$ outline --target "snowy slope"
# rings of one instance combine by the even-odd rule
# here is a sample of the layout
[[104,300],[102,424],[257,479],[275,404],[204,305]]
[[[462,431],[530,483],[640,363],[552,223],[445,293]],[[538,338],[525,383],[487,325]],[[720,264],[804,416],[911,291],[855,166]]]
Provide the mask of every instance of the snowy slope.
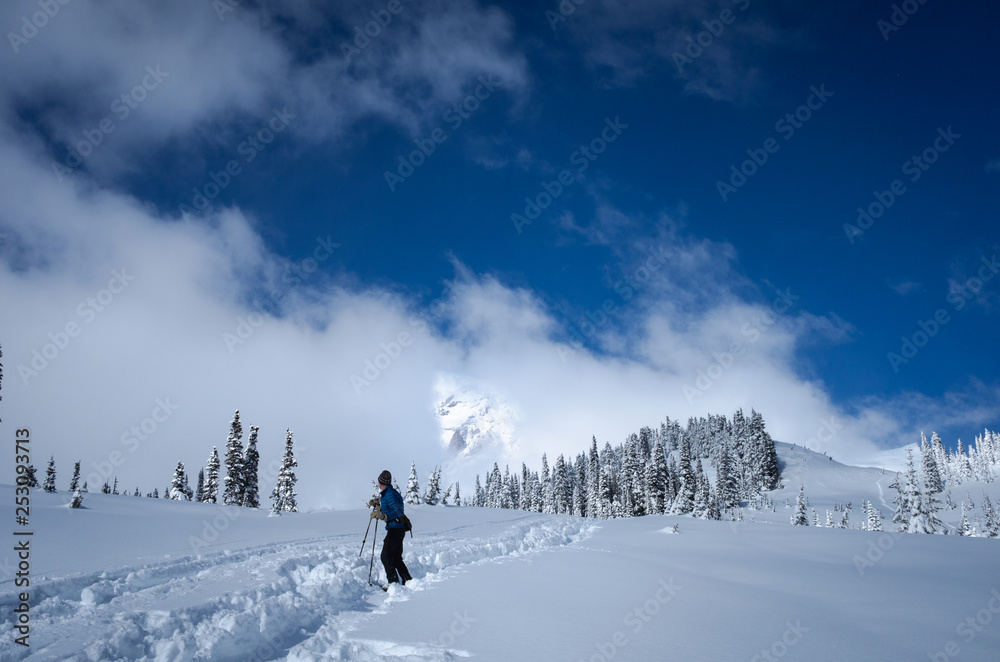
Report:
[[[786,485],[775,497],[775,511],[747,511],[743,522],[708,522],[680,516],[603,521],[490,509],[410,506],[416,537],[406,539],[405,558],[416,581],[389,596],[366,586],[372,539],[359,558],[367,515],[364,511],[304,513],[275,518],[244,509],[99,494],[87,495],[85,510],[69,510],[65,494],[32,494],[32,647],[28,651],[12,642],[13,583],[9,572],[17,560],[7,546],[1,588],[0,660],[453,660],[750,660],[755,659],[834,660],[995,660],[1000,646],[1000,540],[789,526],[782,494],[795,495],[801,482],[814,507],[875,496],[890,474],[844,466],[803,448],[781,445]],[[0,500],[13,504],[13,488],[0,485]]]

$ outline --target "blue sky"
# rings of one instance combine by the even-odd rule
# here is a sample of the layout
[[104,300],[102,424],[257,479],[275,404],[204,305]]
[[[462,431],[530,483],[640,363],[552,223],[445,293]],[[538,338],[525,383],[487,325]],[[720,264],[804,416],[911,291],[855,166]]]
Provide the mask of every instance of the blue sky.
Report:
[[[442,374],[456,375],[515,402],[523,415],[523,454],[555,446],[574,451],[594,433],[613,440],[638,425],[741,407],[761,409],[778,439],[812,445],[849,459],[936,429],[949,445],[997,424],[999,354],[993,350],[1000,280],[995,280],[1000,142],[996,129],[995,8],[972,2],[877,3],[617,2],[549,3],[408,2],[338,3],[93,3],[77,0],[40,19],[38,2],[8,2],[0,12],[7,39],[0,90],[4,153],[0,211],[6,423],[20,412],[62,440],[75,425],[42,421],[57,406],[78,407],[97,428],[84,446],[99,462],[122,431],[167,391],[186,403],[158,434],[200,464],[207,425],[223,436],[232,410],[252,402],[277,439],[286,427],[325,430],[349,418],[352,443],[372,436],[374,448],[403,449],[429,463],[439,462],[430,404]],[[406,329],[416,342],[360,393],[351,379]],[[125,265],[136,280],[90,322],[76,308]],[[84,330],[37,374],[17,373],[71,320]],[[128,465],[142,483],[169,454],[167,441]],[[221,340],[252,313],[269,322],[237,344]],[[372,432],[365,414],[400,411],[388,430]],[[831,416],[844,426],[828,445],[813,438]],[[861,207],[878,215],[862,233],[847,232]],[[518,219],[553,192],[559,193],[529,225]],[[313,446],[338,449],[349,442],[338,437]],[[299,391],[325,394],[307,408]]]

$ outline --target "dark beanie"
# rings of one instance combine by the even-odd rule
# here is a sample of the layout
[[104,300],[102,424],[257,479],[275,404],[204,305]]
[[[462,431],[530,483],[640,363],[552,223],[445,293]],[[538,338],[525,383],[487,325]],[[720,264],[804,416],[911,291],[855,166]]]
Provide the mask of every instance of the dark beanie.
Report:
[[383,470],[378,477],[379,484],[386,485],[391,485],[392,480],[391,473],[387,470]]

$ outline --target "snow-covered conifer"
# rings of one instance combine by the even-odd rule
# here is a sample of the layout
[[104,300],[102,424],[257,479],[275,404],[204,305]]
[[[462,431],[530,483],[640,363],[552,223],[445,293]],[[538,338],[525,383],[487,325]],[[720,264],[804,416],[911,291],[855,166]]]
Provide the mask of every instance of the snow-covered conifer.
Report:
[[32,464],[29,464],[26,469],[25,475],[26,477],[25,482],[28,488],[38,488],[39,485],[36,474],[37,470]]
[[195,493],[195,502],[203,502],[204,498],[205,477],[204,473],[204,469],[200,469],[198,475],[198,479],[196,488]]
[[224,480],[225,486],[223,501],[224,505],[242,505],[244,493],[243,472],[243,466],[242,425],[240,419],[239,410],[236,410],[231,424],[226,446],[225,461],[227,474]]
[[428,479],[427,488],[422,501],[428,505],[434,506],[439,503],[441,495],[441,471],[440,467],[436,467],[432,471]]
[[689,441],[686,437],[681,441],[680,452],[680,460],[678,469],[680,476],[680,489],[675,500],[673,510],[674,514],[687,514],[693,511],[697,492],[697,478],[691,463],[691,450]]
[[80,472],[80,468],[81,462],[77,461],[75,464],[74,470],[70,485],[70,492],[75,492],[79,489]]
[[[664,514],[667,505],[668,487],[668,469],[664,452],[658,439],[654,443],[651,453],[651,458],[646,468],[646,482],[649,490],[648,497],[652,514]],[[724,501],[720,498],[724,507]]]
[[169,498],[173,500],[188,500],[187,490],[185,489],[187,480],[186,473],[183,463],[179,461],[174,473],[170,491]]
[[806,501],[804,493],[804,486],[800,486],[800,491],[796,501],[796,507],[790,522],[794,525],[808,526],[809,524],[806,511]]
[[205,471],[206,472],[203,499],[204,503],[217,503],[218,496],[219,478],[220,461],[217,449],[214,445],[208,459]]
[[271,493],[272,504],[272,514],[279,514],[283,512],[297,512],[297,498],[295,487],[297,480],[294,470],[298,465],[294,457],[293,446],[293,434],[290,430],[286,430],[285,448],[276,485]]
[[43,491],[52,493],[56,491],[55,480],[56,482],[56,471],[54,459],[54,456],[51,456],[47,469],[45,478],[42,487]]
[[82,494],[79,489],[75,489],[70,503],[70,507],[75,509],[82,507],[83,499]]
[[[419,504],[421,501],[419,486],[417,472],[415,468],[415,462],[411,462],[411,467],[407,484],[407,488],[404,500],[405,504]],[[477,477],[477,488],[478,486],[478,475]]]
[[247,445],[243,460],[243,506],[250,508],[259,508],[260,504],[259,499],[258,476],[259,453],[257,449],[259,426],[251,426]]

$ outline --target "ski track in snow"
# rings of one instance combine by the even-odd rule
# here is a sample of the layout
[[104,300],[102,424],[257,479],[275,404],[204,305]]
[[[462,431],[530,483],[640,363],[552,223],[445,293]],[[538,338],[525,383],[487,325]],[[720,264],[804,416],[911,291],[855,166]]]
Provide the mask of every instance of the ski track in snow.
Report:
[[[389,609],[394,601],[405,600],[470,564],[501,561],[537,551],[562,547],[590,536],[595,526],[586,520],[575,518],[541,521],[529,515],[515,520],[466,527],[406,540],[406,563],[415,579],[404,588],[392,587],[387,595],[367,585],[371,548],[359,557],[358,540],[341,536],[289,543],[279,543],[138,567],[129,567],[33,583],[32,648],[6,647],[14,635],[10,617],[0,625],[0,638],[5,644],[0,660],[129,660],[175,662],[205,659],[246,662],[286,659],[290,662],[317,662],[325,660],[391,661],[452,660],[469,656],[466,652],[427,643],[403,644],[385,641],[351,639],[350,634],[357,624]],[[14,592],[0,593],[0,607],[8,616],[16,605]],[[476,537],[455,540],[455,532],[464,529]],[[376,575],[382,566],[375,558]]]

